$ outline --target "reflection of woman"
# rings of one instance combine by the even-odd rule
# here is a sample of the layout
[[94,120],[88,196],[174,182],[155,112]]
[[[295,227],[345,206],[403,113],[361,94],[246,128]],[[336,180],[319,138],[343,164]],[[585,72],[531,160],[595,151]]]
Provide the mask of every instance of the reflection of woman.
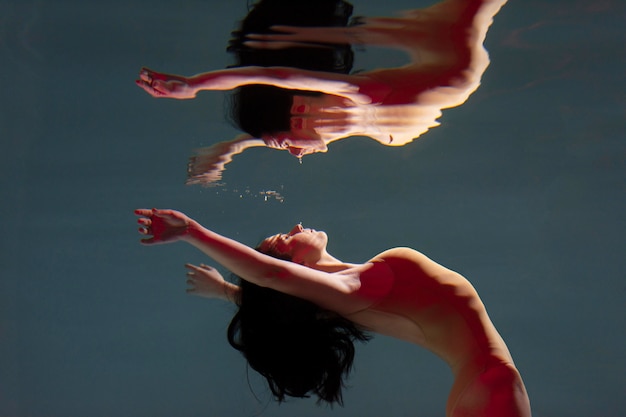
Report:
[[[354,58],[352,49],[348,42],[313,48],[296,44],[285,48],[265,49],[253,48],[247,45],[248,35],[277,33],[270,28],[276,25],[287,25],[301,27],[347,27],[353,6],[342,0],[318,0],[314,2],[303,0],[262,0],[255,3],[231,38],[228,50],[234,57],[235,63],[230,67],[287,67],[308,70],[347,74],[351,70]],[[290,112],[294,95],[314,97],[323,95],[319,91],[282,89],[271,85],[245,84],[236,89],[232,95],[230,116],[233,122],[243,131],[255,138],[290,130]]]
[[351,368],[353,350],[352,341],[368,339],[356,326],[415,343],[433,352],[449,365],[454,375],[454,381],[446,407],[446,416],[514,417],[530,415],[529,401],[522,381],[505,344],[492,323],[476,291],[465,278],[409,248],[392,248],[362,264],[344,263],[326,252],[327,234],[297,225],[289,234],[278,234],[265,239],[257,250],[212,232],[180,212],[168,210],[136,210],[139,216],[140,232],[149,236],[141,241],[147,244],[166,243],[180,240],[188,242],[242,278],[241,287],[228,282],[212,267],[188,265],[190,292],[208,297],[221,298],[236,302],[240,308],[229,328],[230,343],[244,353],[250,365],[266,377],[274,394],[281,401],[285,395],[303,396],[311,392],[327,402],[341,401],[342,378]]
[[[286,67],[262,67],[254,66],[231,68],[186,77],[159,73],[142,68],[138,85],[155,97],[192,98],[201,90],[228,90],[251,84],[269,85],[287,89],[318,91],[326,94],[316,97],[294,94],[291,109],[290,128],[279,132],[263,132],[260,139],[269,146],[288,149],[297,156],[325,150],[329,142],[355,135],[368,136],[387,146],[403,146],[436,125],[442,109],[461,105],[478,86],[482,75],[489,63],[488,55],[482,45],[493,17],[507,0],[445,0],[428,8],[406,12],[395,18],[364,18],[361,25],[346,27],[307,28],[278,26],[273,28],[279,34],[249,35],[248,45],[264,50],[300,46],[309,43],[358,43],[398,48],[408,52],[410,63],[398,68],[380,69],[354,74],[345,74],[297,69]],[[261,143],[258,139],[239,146],[238,151]]]
[[[269,28],[275,25],[286,25],[306,27],[328,27],[347,26],[352,12],[352,5],[342,0],[318,0],[314,2],[306,0],[261,0],[255,3],[229,41],[228,51],[233,54],[235,61],[232,67],[287,67],[308,70],[347,74],[351,70],[354,57],[351,47],[348,43],[327,44],[322,47],[312,48],[308,46],[294,45],[287,48],[273,49],[252,48],[246,44],[249,34],[276,33]],[[229,103],[231,121],[241,130],[247,133],[232,140],[222,142],[197,150],[190,162],[188,183],[211,183],[219,180],[225,165],[231,161],[233,156],[251,147],[273,145],[258,138],[268,138],[290,130],[293,97],[320,97],[323,93],[316,91],[285,89],[270,85],[246,84],[235,89]],[[325,142],[311,137],[306,143],[307,149],[326,150]],[[297,156],[301,156],[302,149],[291,147],[291,151]]]

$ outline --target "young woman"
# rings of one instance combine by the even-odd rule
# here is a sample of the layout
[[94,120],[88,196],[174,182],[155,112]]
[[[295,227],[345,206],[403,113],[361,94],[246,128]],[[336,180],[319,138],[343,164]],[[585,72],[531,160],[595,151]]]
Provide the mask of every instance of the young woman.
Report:
[[[326,402],[341,401],[342,379],[350,369],[353,351],[352,340],[367,340],[359,328],[401,339],[428,349],[448,364],[455,378],[446,407],[447,417],[527,417],[531,414],[527,393],[507,347],[490,320],[477,292],[465,278],[410,248],[393,248],[375,256],[365,263],[346,263],[332,256],[326,249],[328,238],[325,233],[297,225],[288,233],[271,236],[264,240],[257,250],[208,230],[182,213],[170,210],[138,209],[140,233],[147,236],[141,242],[151,244],[185,241],[196,247],[223,266],[242,278],[242,286],[227,282],[212,267],[188,265],[190,293],[229,300],[241,306],[229,329],[229,339],[236,348],[243,352],[251,366],[266,377],[276,397],[281,401],[285,395],[306,396],[310,391]],[[270,300],[256,310],[250,307],[259,298]],[[320,345],[311,351],[305,349],[311,340]],[[274,319],[263,316],[266,309],[275,311]],[[294,314],[301,303],[308,314]],[[315,337],[307,339],[309,330]],[[302,342],[292,344],[290,338]],[[276,304],[286,306],[282,311]]]
[[[407,53],[410,61],[402,67],[379,69],[352,74],[296,68],[289,66],[261,66],[249,64],[188,77],[161,73],[145,68],[141,70],[137,85],[153,96],[183,99],[193,98],[201,90],[229,90],[248,85],[269,86],[294,91],[285,111],[284,105],[274,107],[274,99],[268,94],[263,109],[283,121],[281,125],[259,125],[266,117],[252,117],[260,112],[249,112],[238,120],[256,128],[245,128],[246,134],[231,142],[224,142],[204,150],[190,166],[190,182],[208,182],[217,177],[234,155],[254,146],[266,146],[287,150],[297,157],[316,152],[326,152],[328,143],[352,136],[368,136],[387,146],[403,146],[438,124],[442,109],[462,105],[478,87],[482,76],[490,62],[483,43],[492,20],[507,0],[445,0],[428,8],[405,12],[395,18],[361,18],[357,25],[328,27],[270,26],[272,33],[250,34],[242,45],[268,53],[285,48],[307,48],[313,52],[327,45],[363,44],[401,49]],[[311,95],[304,92],[316,92],[324,94]]]

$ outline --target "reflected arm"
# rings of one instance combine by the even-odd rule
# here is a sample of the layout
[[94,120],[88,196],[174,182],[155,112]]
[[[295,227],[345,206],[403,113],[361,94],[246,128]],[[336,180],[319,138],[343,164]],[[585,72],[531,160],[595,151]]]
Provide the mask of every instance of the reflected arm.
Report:
[[188,166],[188,178],[185,184],[197,184],[210,185],[222,178],[222,173],[225,169],[225,165],[231,162],[234,156],[252,147],[262,147],[267,146],[263,140],[254,138],[247,134],[243,134],[230,141],[220,142],[210,146],[196,150],[196,154],[190,158]]
[[219,91],[230,90],[246,85],[269,85],[285,89],[313,91],[345,97],[359,104],[367,104],[378,101],[380,96],[387,93],[390,89],[384,84],[379,85],[374,81],[364,76],[305,70],[289,67],[267,67],[247,66],[207,72],[188,77],[174,74],[160,73],[145,67],[141,70],[136,84],[153,97],[160,98],[190,99],[195,98],[197,93],[204,90],[215,90]]
[[[188,83],[191,89],[196,93],[203,90],[231,90],[244,85],[258,84],[275,86],[279,88],[320,92],[345,97],[359,104],[369,104],[378,98],[371,93],[377,91],[376,87],[386,94],[389,88],[383,85],[375,86],[375,82],[367,77],[318,71],[313,71],[287,67],[268,67],[246,66],[214,71],[198,74],[188,78]],[[368,91],[367,95],[362,91]]]

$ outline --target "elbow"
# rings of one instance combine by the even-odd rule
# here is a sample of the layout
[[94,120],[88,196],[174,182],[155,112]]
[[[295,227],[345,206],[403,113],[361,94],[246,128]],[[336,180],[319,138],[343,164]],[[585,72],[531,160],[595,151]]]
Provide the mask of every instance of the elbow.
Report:
[[264,269],[261,274],[258,274],[252,282],[257,285],[262,287],[266,287],[275,289],[279,286],[278,283],[286,280],[289,275],[290,275],[286,268],[279,266],[271,266]]

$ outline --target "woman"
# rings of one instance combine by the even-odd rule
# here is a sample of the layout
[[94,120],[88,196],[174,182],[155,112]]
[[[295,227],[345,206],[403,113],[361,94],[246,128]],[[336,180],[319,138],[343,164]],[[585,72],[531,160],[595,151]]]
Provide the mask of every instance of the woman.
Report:
[[[363,328],[410,342],[428,349],[446,362],[455,377],[446,408],[446,416],[517,417],[530,416],[529,400],[524,385],[505,344],[493,325],[477,293],[468,281],[460,275],[436,263],[417,251],[407,248],[390,249],[361,264],[341,262],[326,251],[327,234],[297,225],[287,234],[279,234],[266,238],[257,250],[208,230],[183,214],[172,210],[138,209],[140,233],[149,236],[141,240],[145,244],[166,243],[181,240],[193,245],[247,282],[312,303],[320,309],[314,316],[318,321],[337,315]],[[247,289],[225,281],[214,268],[188,265],[190,293],[225,299],[244,305]],[[255,333],[255,328],[244,329],[236,322],[229,331],[232,344],[244,351],[245,336]],[[296,368],[289,374],[295,381],[286,377],[278,382],[283,393],[302,396]],[[365,340],[360,333],[339,329],[352,340]],[[248,360],[263,361],[253,349],[244,352]],[[313,319],[310,323],[292,324],[291,328],[301,330],[316,323]],[[350,362],[339,371],[342,376],[349,370]],[[312,392],[325,394],[323,389],[316,385]],[[266,377],[272,388],[271,372],[265,372]],[[268,365],[280,368],[280,362]],[[238,330],[243,339],[236,339]],[[342,399],[340,393],[333,398]]]

